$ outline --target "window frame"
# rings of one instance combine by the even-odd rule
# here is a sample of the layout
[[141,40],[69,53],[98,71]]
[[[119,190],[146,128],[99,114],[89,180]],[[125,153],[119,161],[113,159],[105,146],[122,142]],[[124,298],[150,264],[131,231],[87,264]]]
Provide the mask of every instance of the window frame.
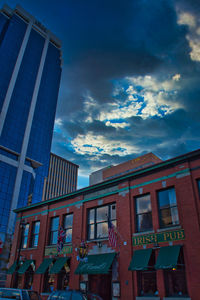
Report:
[[[54,237],[53,239],[54,233],[58,232],[57,233],[57,237],[58,236],[59,226],[59,216],[55,216],[55,217],[52,217],[50,221],[49,237],[49,245],[56,245],[57,243],[57,238],[55,243],[53,243]],[[56,218],[58,219],[58,224],[57,229],[52,230],[52,226],[53,220],[57,219]]]
[[[102,239],[100,240],[107,239],[108,239],[108,233],[107,236],[100,237],[102,236],[97,236],[98,232],[97,231],[97,225],[100,224],[106,223],[108,227],[108,220],[101,221],[97,222],[97,210],[100,208],[104,207],[108,207],[108,216],[115,227],[116,227],[117,220],[116,215],[116,202],[112,202],[112,203],[102,205],[94,207],[88,209],[87,214],[87,240],[90,241],[97,240]],[[88,222],[90,221],[90,211],[93,210],[94,210],[94,222],[92,223]],[[90,228],[93,224],[94,228],[94,238],[90,238]],[[115,218],[112,218],[111,213],[111,207],[114,206],[115,206]]]
[[[134,196],[135,213],[135,228],[137,233],[139,233],[151,231],[153,230],[153,224],[152,211],[151,194],[149,193],[145,193],[147,194],[137,195],[139,196]],[[148,211],[143,213],[137,212],[137,200],[141,198],[144,198],[145,196],[149,196],[149,199],[151,207],[151,211]],[[150,213],[151,215],[151,228],[149,228],[145,230],[141,230],[138,225],[138,217],[142,215],[148,215]]]
[[[36,222],[35,220],[32,224],[31,238],[30,243],[30,247],[33,248],[37,248],[38,246],[39,241],[40,227],[40,222],[38,219]],[[39,223],[39,229],[38,233],[35,233],[36,223]],[[37,245],[35,245],[36,237],[37,236],[38,236],[37,243]]]
[[[173,186],[163,189],[157,191],[157,199],[158,207],[159,223],[160,229],[168,228],[173,227],[179,226],[180,224],[180,222],[178,208],[176,193],[176,190],[174,186]],[[176,200],[176,204],[170,205],[170,201],[167,207],[163,208],[161,208],[160,204],[160,200],[159,195],[160,193],[166,191],[171,191],[169,190],[174,190],[175,200]],[[170,216],[171,220],[172,223],[172,216],[171,209],[176,209],[176,211],[178,222],[174,224],[167,224],[166,226],[162,218],[162,211],[167,210],[171,211],[170,212]],[[169,201],[169,196],[168,199]]]
[[[73,243],[72,242],[73,226],[73,224],[74,217],[73,213],[69,213],[71,214],[65,214],[63,218],[63,229],[65,232],[65,238],[64,243],[67,244]],[[65,221],[68,216],[72,216],[72,224],[69,226],[70,225],[66,226]],[[71,230],[71,239],[70,241],[66,241],[67,235],[67,231],[70,230]]]

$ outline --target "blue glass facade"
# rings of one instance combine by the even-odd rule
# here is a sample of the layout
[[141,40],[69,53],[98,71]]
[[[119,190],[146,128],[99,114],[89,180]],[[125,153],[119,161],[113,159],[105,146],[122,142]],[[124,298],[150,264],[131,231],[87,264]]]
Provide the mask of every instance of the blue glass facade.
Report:
[[11,209],[26,206],[28,202],[28,197],[32,196],[32,204],[42,200],[42,196],[44,179],[48,174],[48,168],[53,130],[57,101],[61,72],[61,60],[60,45],[55,37],[48,30],[37,27],[37,21],[23,10],[18,7],[14,10],[3,8],[0,12],[0,68],[2,76],[0,76],[0,122],[1,126],[0,135],[0,234],[8,232],[13,225],[9,223],[10,219]]

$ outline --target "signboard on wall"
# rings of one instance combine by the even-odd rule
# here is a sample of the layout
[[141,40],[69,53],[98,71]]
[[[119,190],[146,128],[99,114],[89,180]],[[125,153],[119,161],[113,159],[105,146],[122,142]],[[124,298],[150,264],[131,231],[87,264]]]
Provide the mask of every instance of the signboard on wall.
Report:
[[145,234],[134,236],[133,237],[133,246],[137,246],[141,245],[158,243],[165,242],[175,241],[184,240],[185,238],[184,230],[182,228],[181,230],[177,230],[161,232],[159,233]]
[[[58,254],[57,247],[58,246],[55,246],[51,247],[46,247],[45,250],[45,256],[54,255]],[[62,250],[59,254],[68,254],[72,253],[72,246],[64,246]]]

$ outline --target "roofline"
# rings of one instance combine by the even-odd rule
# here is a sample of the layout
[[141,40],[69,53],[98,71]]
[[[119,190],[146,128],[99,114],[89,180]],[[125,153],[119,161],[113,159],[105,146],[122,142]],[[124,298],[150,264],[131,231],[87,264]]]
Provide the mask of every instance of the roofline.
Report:
[[132,172],[128,174],[123,176],[123,175],[113,179],[107,180],[97,184],[90,186],[87,187],[62,196],[50,199],[24,207],[20,208],[14,210],[15,213],[17,213],[30,210],[31,209],[50,204],[56,203],[58,200],[62,201],[69,199],[73,197],[76,197],[82,194],[87,194],[88,192],[92,192],[103,187],[104,187],[118,183],[137,176],[140,175],[162,168],[167,167],[171,164],[177,163],[185,160],[193,158],[196,156],[200,156],[200,149],[193,151],[176,157],[154,165],[138,171]]
[[78,169],[79,167],[80,166],[76,164],[58,155],[52,152],[49,153],[51,154],[49,155],[54,156],[60,159],[73,165],[77,167]]

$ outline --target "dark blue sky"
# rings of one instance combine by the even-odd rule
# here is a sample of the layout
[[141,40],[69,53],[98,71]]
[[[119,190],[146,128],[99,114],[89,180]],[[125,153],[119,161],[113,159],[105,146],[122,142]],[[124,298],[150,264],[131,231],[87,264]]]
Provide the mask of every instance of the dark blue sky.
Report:
[[39,1],[31,0],[9,0],[5,2],[1,1],[1,6],[6,3],[12,8],[19,4],[59,37],[62,42],[63,64],[63,70],[52,147],[52,151],[80,165],[79,174],[79,188],[88,185],[88,175],[93,171],[111,164],[116,164],[149,152],[152,152],[164,160],[199,148],[200,136],[200,29],[200,2],[196,0],[134,0],[130,1],[96,0],[43,0]]

